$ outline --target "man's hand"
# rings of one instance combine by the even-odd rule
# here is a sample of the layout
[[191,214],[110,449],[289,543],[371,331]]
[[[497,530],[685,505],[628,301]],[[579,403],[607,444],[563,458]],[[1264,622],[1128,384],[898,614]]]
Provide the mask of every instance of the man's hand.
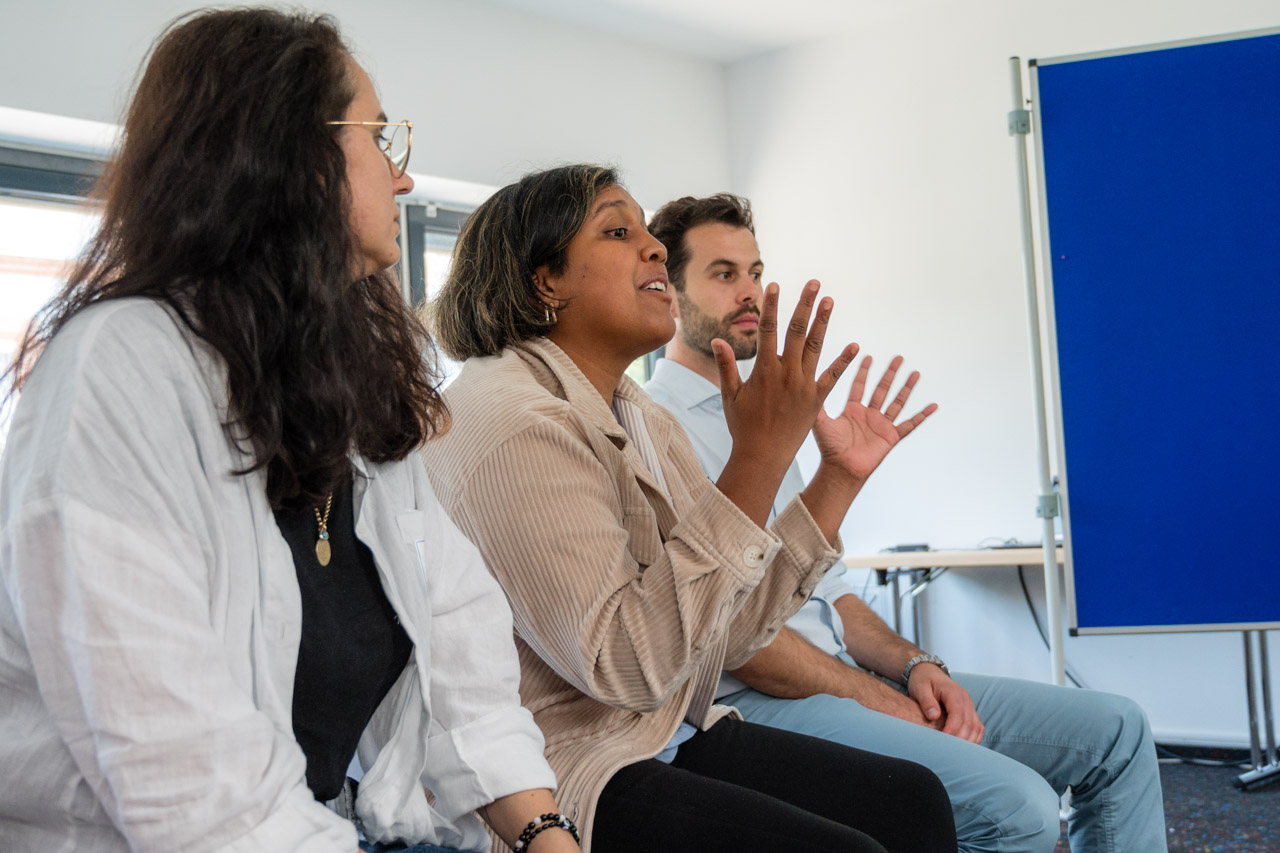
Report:
[[908,694],[915,703],[919,711],[932,727],[977,744],[981,743],[985,729],[969,694],[936,664],[920,663],[912,669],[908,686]]
[[875,676],[847,664],[838,658],[819,649],[785,625],[771,644],[758,651],[746,664],[731,671],[734,676],[750,687],[764,694],[786,699],[799,699],[822,693],[854,700],[868,709],[896,717],[921,726],[942,730],[943,720],[928,721],[915,700]]
[[920,706],[914,699],[882,681],[878,678],[860,671],[850,669],[858,675],[858,694],[855,700],[868,709],[889,715],[917,725],[942,731],[944,719],[931,720],[925,716]]

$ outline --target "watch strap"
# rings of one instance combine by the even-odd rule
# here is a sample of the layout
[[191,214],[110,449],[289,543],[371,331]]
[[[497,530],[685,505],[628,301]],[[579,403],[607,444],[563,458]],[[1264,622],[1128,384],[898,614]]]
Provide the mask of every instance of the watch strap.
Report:
[[922,653],[910,659],[905,665],[902,676],[902,684],[908,685],[911,672],[919,663],[931,663],[940,667],[945,673],[949,675],[949,669],[943,660],[939,657],[932,654]]

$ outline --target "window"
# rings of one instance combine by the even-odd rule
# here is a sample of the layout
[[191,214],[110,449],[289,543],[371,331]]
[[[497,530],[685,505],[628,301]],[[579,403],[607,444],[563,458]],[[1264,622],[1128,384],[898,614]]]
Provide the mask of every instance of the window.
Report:
[[[98,161],[0,148],[0,360],[8,367],[37,312],[62,289],[72,265],[96,230],[99,218],[97,210],[76,194],[84,194],[101,165]],[[0,412],[0,452],[6,441],[11,406]]]
[[[469,213],[444,209],[434,204],[408,204],[403,207],[402,221],[406,223],[401,235],[402,255],[400,274],[407,300],[425,314],[428,305],[441,290],[449,273],[453,249],[462,224]],[[448,358],[441,352],[438,356],[438,366],[443,374],[443,385],[447,385],[461,369],[461,364]]]

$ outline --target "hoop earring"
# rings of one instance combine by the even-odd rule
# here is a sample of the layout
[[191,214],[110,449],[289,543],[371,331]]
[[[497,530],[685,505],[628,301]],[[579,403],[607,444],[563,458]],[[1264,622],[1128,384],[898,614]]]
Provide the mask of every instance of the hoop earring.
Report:
[[[548,303],[544,301],[544,323],[549,326],[556,324],[558,320],[555,308]],[[534,288],[540,295],[546,293],[536,273],[532,278]]]

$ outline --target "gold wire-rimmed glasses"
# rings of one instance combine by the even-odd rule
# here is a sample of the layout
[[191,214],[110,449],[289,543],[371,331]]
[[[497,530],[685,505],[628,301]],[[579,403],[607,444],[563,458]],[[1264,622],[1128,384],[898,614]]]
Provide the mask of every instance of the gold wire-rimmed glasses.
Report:
[[405,174],[412,144],[412,122],[408,121],[395,122],[383,121],[327,121],[326,124],[340,126],[349,125],[382,127],[383,131],[379,138],[380,146],[389,162],[394,177],[399,178]]

